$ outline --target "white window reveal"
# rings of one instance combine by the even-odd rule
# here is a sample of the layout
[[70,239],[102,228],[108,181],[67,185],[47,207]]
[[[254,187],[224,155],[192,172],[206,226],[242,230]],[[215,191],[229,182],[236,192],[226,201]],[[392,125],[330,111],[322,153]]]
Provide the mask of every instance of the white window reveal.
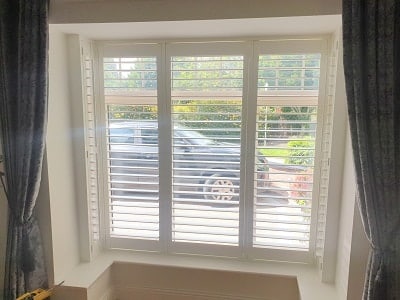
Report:
[[99,47],[103,111],[99,121],[102,125],[106,184],[107,238],[111,247],[182,253],[297,260],[306,261],[315,251],[315,226],[318,198],[321,129],[319,124],[323,105],[325,40],[309,41],[181,43],[135,44],[129,45],[106,44]]

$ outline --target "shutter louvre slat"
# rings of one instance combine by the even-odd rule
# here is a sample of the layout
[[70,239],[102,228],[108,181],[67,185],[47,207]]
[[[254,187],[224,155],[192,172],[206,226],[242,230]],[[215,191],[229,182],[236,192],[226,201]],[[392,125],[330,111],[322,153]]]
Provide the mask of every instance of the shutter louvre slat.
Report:
[[90,47],[84,47],[83,50],[84,55],[82,56],[85,76],[83,83],[84,99],[85,121],[85,142],[87,177],[87,182],[89,205],[89,217],[91,240],[96,241],[100,239],[99,217],[99,206],[98,183],[98,168],[97,145],[95,111],[95,106],[93,102],[93,66]]
[[[155,57],[132,57],[130,58],[104,58],[104,91],[106,95],[113,96],[127,95],[131,101],[127,103],[122,101],[107,102],[106,96],[107,120],[107,126],[106,131],[109,178],[109,195],[110,235],[116,237],[153,240],[159,238],[159,170],[158,137],[157,114],[156,98],[148,103],[141,102],[142,94],[149,93],[157,98],[157,84],[155,80],[157,70]],[[142,133],[148,130],[148,134]]]
[[[243,56],[214,56],[212,57],[171,57],[172,110],[171,114],[173,129],[173,163],[172,170],[173,174],[172,227],[172,237],[174,242],[211,243],[237,246],[239,241],[239,212],[238,208],[239,200],[240,165],[240,138],[243,73]],[[225,211],[219,207],[229,205]],[[181,152],[182,143],[186,145]],[[234,204],[237,208],[229,209]]]
[[[269,163],[269,171],[268,178],[259,179],[259,171],[255,173],[255,189],[253,243],[254,247],[265,248],[276,247],[289,249],[294,248],[308,249],[309,245],[312,194],[313,186],[313,175],[317,118],[320,55],[259,55],[258,81],[257,119],[256,124],[256,158]],[[270,101],[262,95],[276,90],[291,90],[292,98],[281,104],[275,100]],[[300,101],[304,90],[314,95],[315,99],[311,102]],[[268,208],[268,201],[277,201],[282,203]],[[269,224],[270,230],[265,230],[265,223]],[[290,79],[289,74],[295,74],[295,79]],[[287,232],[280,236],[277,232]]]

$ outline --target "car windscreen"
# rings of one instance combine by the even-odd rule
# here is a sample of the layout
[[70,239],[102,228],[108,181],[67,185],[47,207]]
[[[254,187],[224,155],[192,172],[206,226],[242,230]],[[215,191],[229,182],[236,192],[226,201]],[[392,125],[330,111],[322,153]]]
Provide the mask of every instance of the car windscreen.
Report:
[[127,128],[110,128],[109,131],[109,143],[132,143],[133,141],[133,136],[134,134],[133,129]]
[[178,137],[183,138],[189,141],[191,143],[189,144],[197,145],[206,146],[215,144],[215,142],[202,134],[196,131],[189,129],[190,128],[175,127],[175,136]]

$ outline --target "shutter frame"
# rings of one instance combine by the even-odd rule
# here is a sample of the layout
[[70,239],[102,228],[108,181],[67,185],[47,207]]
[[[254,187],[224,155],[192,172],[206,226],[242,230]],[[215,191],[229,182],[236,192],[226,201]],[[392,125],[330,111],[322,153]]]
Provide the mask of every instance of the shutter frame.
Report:
[[85,146],[86,170],[87,195],[89,210],[90,239],[91,241],[91,252],[95,251],[94,247],[100,240],[100,220],[99,197],[99,179],[98,172],[99,168],[98,147],[98,135],[95,96],[94,75],[94,57],[92,40],[81,40],[82,81],[83,91],[84,126]]
[[[296,95],[282,94],[276,93],[276,95],[263,96],[265,101],[270,103],[276,106],[282,105],[280,106],[288,106],[291,102],[291,98]],[[136,99],[135,96],[129,95],[106,95],[105,100],[106,104],[123,104],[127,105]],[[139,245],[141,241],[133,241],[131,243],[124,241],[119,241],[118,239],[114,239],[114,242],[111,243],[112,245],[116,245],[116,247],[120,247],[117,245],[126,245],[130,244],[138,246],[136,249],[145,249],[152,250],[156,248],[159,249],[156,245],[158,243],[147,243],[150,245],[149,248]],[[305,106],[315,104],[315,100],[316,96],[311,93],[304,93],[304,97],[302,97],[302,102]],[[140,101],[144,101],[148,104],[153,103],[157,96],[151,95],[147,95],[143,94]],[[255,255],[253,256],[258,258],[261,257],[266,257],[270,258],[269,253],[262,253],[258,251],[253,251]],[[185,98],[192,97],[189,92],[185,91],[180,94],[175,96],[178,98]],[[182,249],[188,249],[192,250],[193,246],[189,245],[183,245]],[[324,210],[323,202],[321,200],[321,204],[318,210]],[[170,250],[174,251],[174,247],[171,247],[171,242],[167,242]],[[210,95],[205,95],[201,98],[204,100],[207,99]],[[170,79],[167,74],[162,80],[167,80]],[[239,96],[234,93],[230,96],[235,98]],[[167,109],[171,108],[171,104],[166,104]],[[283,257],[285,256],[276,255],[277,259],[281,259],[278,257]],[[202,249],[199,254],[205,254],[205,252],[201,252],[205,249]],[[286,251],[288,249],[281,251],[290,253],[290,250]],[[307,248],[312,251],[315,250],[311,247]],[[168,57],[168,53],[173,53],[173,51],[167,52],[167,59]],[[168,66],[164,66],[168,73]],[[293,255],[297,257],[301,257],[303,255]],[[165,94],[171,93],[171,91],[166,91]],[[189,43],[187,43],[185,47],[189,47]],[[162,128],[163,132],[169,132]],[[297,53],[304,53],[304,51],[301,51]],[[324,170],[322,165],[320,170]],[[177,44],[174,44],[174,47],[177,47]],[[165,85],[168,87],[168,81]],[[169,62],[167,61],[164,63],[168,64]],[[323,215],[321,212],[321,216],[323,219]],[[273,259],[274,255],[271,255],[272,259]],[[320,190],[324,189],[321,186]],[[274,252],[274,250],[267,252]],[[249,254],[250,257],[254,255]],[[178,250],[175,252],[179,252],[179,247]],[[283,68],[281,71],[285,71]],[[326,126],[324,123],[324,129]],[[188,251],[192,253],[194,251]],[[245,156],[243,154],[242,158]],[[272,98],[275,97],[275,100]],[[165,111],[162,112],[165,114]],[[183,250],[184,253],[186,250]],[[161,75],[164,76],[165,74]],[[218,96],[221,97],[222,95]],[[317,215],[320,216],[320,214]],[[168,98],[170,97],[165,97]],[[318,225],[319,227],[319,222]]]
[[321,177],[318,207],[316,232],[316,250],[315,254],[320,271],[324,269],[325,249],[326,227],[328,208],[329,193],[330,173],[330,167],[332,144],[333,122],[335,107],[336,80],[337,74],[339,49],[337,40],[334,40],[328,56],[327,77],[326,102],[324,114],[323,132],[322,141],[321,170]]

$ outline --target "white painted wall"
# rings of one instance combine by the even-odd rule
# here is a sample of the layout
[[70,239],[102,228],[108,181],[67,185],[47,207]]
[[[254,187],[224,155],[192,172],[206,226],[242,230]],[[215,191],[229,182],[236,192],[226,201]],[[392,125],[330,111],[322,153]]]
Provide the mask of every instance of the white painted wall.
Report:
[[336,284],[341,299],[347,299],[347,294],[349,271],[351,247],[352,232],[355,202],[355,178],[353,161],[351,145],[350,134],[347,129],[345,160],[342,182],[343,182],[342,189],[342,199],[341,208],[340,227],[337,245],[337,251]]
[[159,0],[139,1],[117,0],[96,1],[90,0],[52,0],[50,8],[50,22],[54,24],[63,23],[98,23],[121,22],[163,21],[186,20],[200,20],[223,19],[250,18],[273,17],[301,16],[324,15],[332,15],[341,13],[341,0],[304,0],[300,1],[286,0],[217,0]]
[[[75,191],[73,161],[73,138],[71,128],[71,114],[68,71],[69,66],[67,48],[67,35],[50,28],[49,79],[49,117],[48,124],[47,147],[48,197],[50,206],[50,214],[51,220],[48,225],[51,229],[52,252],[54,276],[54,281],[60,283],[70,270],[80,262],[79,251],[79,246],[78,213],[75,197]],[[50,242],[49,237],[46,242]]]
[[353,300],[362,298],[362,294],[368,255],[370,247],[366,238],[362,224],[358,206],[356,202],[356,186],[353,157],[349,129],[347,131],[345,154],[345,166],[343,172],[343,181],[342,198],[339,236],[338,237],[336,285],[341,299]]
[[355,212],[354,214],[353,225],[352,244],[350,256],[349,275],[348,279],[347,300],[357,299],[362,299],[362,294],[364,286],[365,275],[370,247],[369,243],[364,232],[359,209],[357,204],[355,206]]

